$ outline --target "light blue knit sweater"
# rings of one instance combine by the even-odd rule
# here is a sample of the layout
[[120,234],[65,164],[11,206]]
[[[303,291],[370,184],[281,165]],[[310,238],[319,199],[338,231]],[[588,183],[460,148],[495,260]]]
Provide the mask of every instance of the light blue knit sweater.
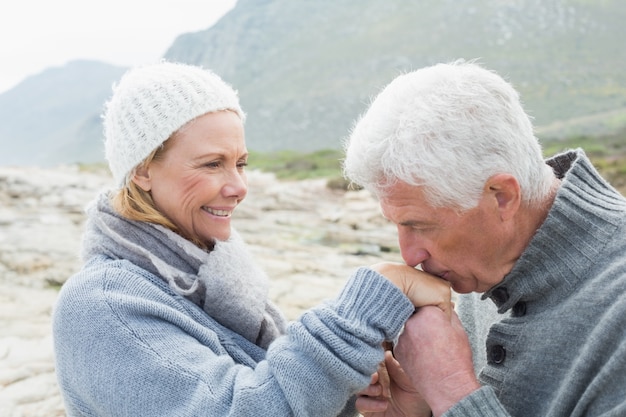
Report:
[[469,333],[473,347],[475,364],[483,388],[467,397],[446,413],[444,417],[477,416],[558,417],[626,416],[626,200],[601,178],[581,150],[557,156],[548,162],[563,181],[547,218],[504,281],[484,295],[462,295],[457,302],[457,310]]
[[338,297],[307,312],[297,321],[290,324],[286,335],[274,340],[266,351],[216,322],[194,303],[172,292],[164,280],[126,261],[99,256],[90,260],[86,266],[62,287],[54,314],[53,326],[58,380],[69,416],[169,416],[252,416],[256,417],[303,416],[338,416],[345,407],[344,415],[354,415],[355,411],[349,400],[357,391],[368,385],[370,377],[383,357],[381,342],[395,338],[414,308],[401,291],[378,273],[366,268],[357,270]]

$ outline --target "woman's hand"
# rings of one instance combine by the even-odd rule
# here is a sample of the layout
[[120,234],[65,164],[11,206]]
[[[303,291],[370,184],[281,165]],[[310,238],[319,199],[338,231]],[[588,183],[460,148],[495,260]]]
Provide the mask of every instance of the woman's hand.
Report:
[[452,293],[450,284],[446,281],[422,271],[404,264],[385,262],[381,262],[369,267],[384,276],[403,291],[405,295],[409,298],[415,307],[422,307],[428,305],[437,306],[450,318],[453,307],[451,297]]
[[380,365],[378,370],[372,377],[371,384],[365,389],[359,393],[356,402],[356,409],[365,417],[431,417],[431,409],[414,388],[410,379],[393,356],[392,352],[388,350],[385,354],[385,360]]

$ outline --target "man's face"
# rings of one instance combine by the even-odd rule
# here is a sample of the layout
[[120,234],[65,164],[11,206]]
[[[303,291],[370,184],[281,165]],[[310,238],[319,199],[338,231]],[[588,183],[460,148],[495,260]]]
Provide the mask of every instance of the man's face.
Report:
[[459,293],[484,292],[500,282],[510,269],[510,264],[506,263],[506,254],[511,247],[507,236],[507,227],[501,219],[497,195],[487,190],[482,196],[477,206],[460,214],[452,208],[444,208],[432,207],[425,198],[422,187],[418,187],[399,182],[388,190],[380,200],[383,215],[397,226],[400,247],[403,259],[409,265],[414,267],[421,265],[422,269],[451,283],[453,289]]

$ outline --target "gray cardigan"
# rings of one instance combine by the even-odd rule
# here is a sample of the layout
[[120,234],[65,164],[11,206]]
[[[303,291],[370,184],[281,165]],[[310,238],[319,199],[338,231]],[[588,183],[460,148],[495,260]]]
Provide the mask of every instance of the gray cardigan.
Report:
[[468,416],[522,416],[527,417],[626,416],[626,199],[600,177],[581,149],[556,156],[547,162],[563,181],[547,218],[511,271],[499,285],[483,295],[471,294],[459,296],[457,310],[469,334],[474,354],[474,363],[483,387],[466,398],[445,413],[445,417]]

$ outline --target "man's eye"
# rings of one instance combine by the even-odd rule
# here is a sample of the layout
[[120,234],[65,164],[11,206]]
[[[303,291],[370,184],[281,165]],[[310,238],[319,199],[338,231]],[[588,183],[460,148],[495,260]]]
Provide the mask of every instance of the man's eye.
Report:
[[415,225],[407,226],[407,229],[413,232],[418,233],[424,233],[430,231],[428,230],[432,230],[432,228],[433,227],[421,224],[419,225]]

